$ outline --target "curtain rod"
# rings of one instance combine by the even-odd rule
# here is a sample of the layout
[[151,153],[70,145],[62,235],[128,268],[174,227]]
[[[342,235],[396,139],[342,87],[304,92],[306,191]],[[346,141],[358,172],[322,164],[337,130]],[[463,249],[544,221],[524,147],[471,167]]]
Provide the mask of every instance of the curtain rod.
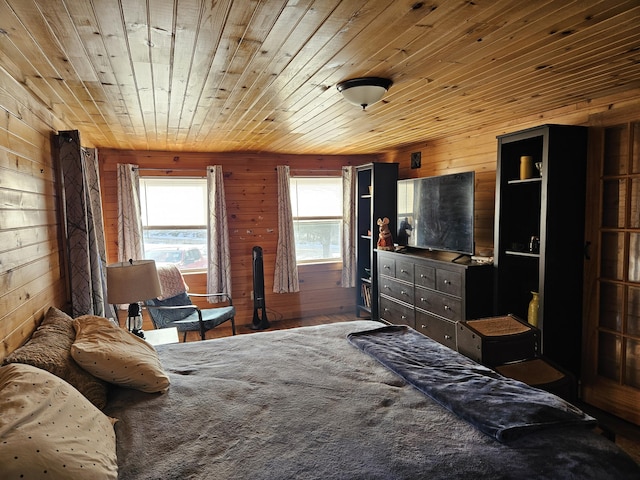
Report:
[[[290,168],[291,174],[295,176],[300,176],[304,177],[305,175],[315,177],[322,177],[331,176],[342,175],[342,169],[340,168],[333,169],[331,168],[294,168]],[[277,171],[279,169],[275,168],[273,169]]]
[[[301,168],[291,167],[290,165],[290,170],[295,171],[303,172],[316,173],[332,173],[341,172],[342,170],[341,168],[325,169],[311,169]],[[277,167],[273,169],[277,171]]]
[[[202,172],[203,168],[194,168],[172,167],[163,168],[153,167],[132,167],[133,171],[137,170],[152,171],[163,171],[167,172],[180,171],[185,171]],[[207,167],[204,168],[205,172],[208,167]]]
[[[162,171],[166,172],[181,171],[187,171],[200,172],[203,170],[200,168],[194,168],[172,167],[163,168],[155,167],[132,167],[133,171],[137,170],[150,171]],[[343,170],[341,168],[329,169],[316,169],[294,168],[289,167],[293,171],[312,173],[339,173]],[[210,167],[205,167],[205,171]],[[278,170],[275,167],[274,170]]]

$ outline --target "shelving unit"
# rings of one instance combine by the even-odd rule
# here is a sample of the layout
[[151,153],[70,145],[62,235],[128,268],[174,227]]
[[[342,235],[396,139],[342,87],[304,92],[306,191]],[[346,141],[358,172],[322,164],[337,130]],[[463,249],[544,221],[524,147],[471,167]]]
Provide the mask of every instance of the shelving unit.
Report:
[[377,263],[375,257],[375,252],[378,234],[377,218],[389,217],[390,222],[389,226],[395,240],[398,167],[398,163],[379,163],[375,162],[356,167],[356,189],[357,193],[356,218],[356,259],[358,272],[356,290],[356,316],[366,316],[378,320],[378,310]]
[[[498,137],[498,152],[494,252],[494,263],[497,268],[496,283],[496,312],[500,315],[513,314],[525,321],[532,290],[540,293],[540,303],[537,326],[541,331],[541,353],[575,374],[579,374],[581,361],[582,281],[584,242],[585,184],[587,156],[587,131],[585,127],[555,125],[546,125]],[[542,162],[541,175],[535,169],[533,178],[520,180],[520,156],[533,156],[533,162]],[[539,238],[539,248],[532,251],[530,245],[532,236]]]

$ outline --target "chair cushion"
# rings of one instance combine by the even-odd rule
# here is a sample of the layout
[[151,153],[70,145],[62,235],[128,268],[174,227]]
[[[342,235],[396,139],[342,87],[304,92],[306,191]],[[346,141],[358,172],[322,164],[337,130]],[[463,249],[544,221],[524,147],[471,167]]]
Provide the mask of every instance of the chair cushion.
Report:
[[[235,315],[235,306],[226,306],[222,307],[201,310],[205,330],[211,329],[234,317]],[[172,322],[165,326],[175,327],[180,331],[199,331],[200,327],[197,312],[194,312],[186,318]]]
[[[172,309],[168,310],[150,309],[148,310],[157,328],[165,328],[168,326],[172,326],[171,323],[185,319],[191,315],[196,315],[196,322],[197,320],[197,314],[195,313],[195,309]],[[145,303],[148,306],[170,306],[189,305],[193,303],[185,292],[169,298],[164,300],[154,299],[146,300]]]

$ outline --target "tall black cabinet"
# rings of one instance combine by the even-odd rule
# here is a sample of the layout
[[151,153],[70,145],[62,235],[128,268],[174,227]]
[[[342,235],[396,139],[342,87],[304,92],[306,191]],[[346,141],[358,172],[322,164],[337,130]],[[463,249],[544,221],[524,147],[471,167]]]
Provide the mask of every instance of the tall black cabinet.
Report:
[[[512,313],[526,320],[532,292],[538,292],[540,298],[538,325],[541,331],[541,352],[548,358],[579,376],[581,357],[582,307],[584,244],[585,184],[587,157],[587,128],[578,126],[544,125],[538,127],[498,137],[494,255],[494,264],[497,268],[496,283],[496,310],[498,314]],[[521,179],[521,157],[532,157],[532,164],[541,163],[540,174],[534,166],[531,178]]]
[[379,319],[378,306],[377,264],[375,253],[378,236],[378,230],[377,219],[387,217],[390,221],[389,226],[395,241],[396,237],[396,214],[398,167],[398,163],[379,163],[375,162],[356,167],[356,218],[355,226],[357,274],[356,291],[356,312],[358,316],[363,315],[375,320]]

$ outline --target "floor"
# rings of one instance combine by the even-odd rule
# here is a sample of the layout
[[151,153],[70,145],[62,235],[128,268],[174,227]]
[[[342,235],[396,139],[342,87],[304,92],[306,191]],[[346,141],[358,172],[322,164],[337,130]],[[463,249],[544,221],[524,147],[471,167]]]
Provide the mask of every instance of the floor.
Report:
[[[579,407],[597,419],[600,425],[598,431],[615,442],[640,464],[640,426],[635,425],[607,413],[585,404],[578,403]],[[266,312],[270,325],[269,330],[276,330],[338,322],[349,321],[357,319],[354,314],[321,315],[302,319],[284,320],[277,319],[272,320]],[[217,338],[231,335],[231,326],[224,325],[207,332],[207,338]],[[248,325],[236,325],[236,334],[245,334],[256,333]],[[194,341],[199,339],[199,335],[195,331],[193,336],[188,337],[187,341]],[[153,328],[151,324],[145,321],[143,328],[148,330]]]

